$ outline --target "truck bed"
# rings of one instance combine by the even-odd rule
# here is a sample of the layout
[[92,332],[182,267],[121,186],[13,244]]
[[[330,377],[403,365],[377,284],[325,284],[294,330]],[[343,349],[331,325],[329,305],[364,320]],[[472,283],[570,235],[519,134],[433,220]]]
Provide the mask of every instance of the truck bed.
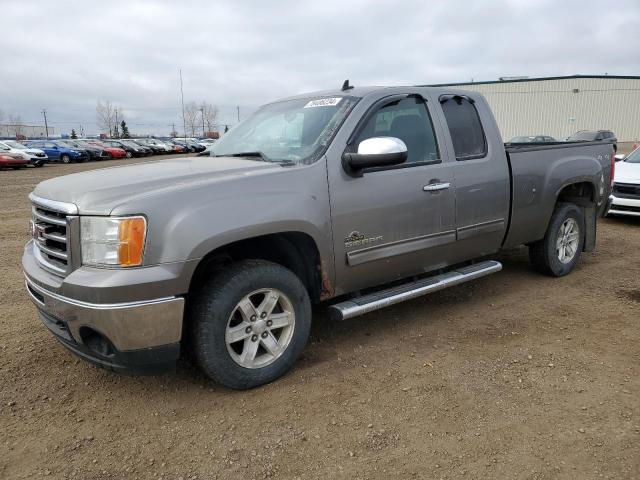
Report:
[[[534,242],[543,238],[557,198],[563,187],[572,183],[583,182],[590,184],[597,199],[596,208],[600,210],[609,194],[611,170],[611,157],[614,152],[612,143],[596,142],[558,142],[539,144],[504,144],[512,180],[511,207],[508,231],[503,246],[507,247]],[[575,177],[573,171],[582,171],[581,177]],[[590,165],[588,172],[584,172],[585,163]]]

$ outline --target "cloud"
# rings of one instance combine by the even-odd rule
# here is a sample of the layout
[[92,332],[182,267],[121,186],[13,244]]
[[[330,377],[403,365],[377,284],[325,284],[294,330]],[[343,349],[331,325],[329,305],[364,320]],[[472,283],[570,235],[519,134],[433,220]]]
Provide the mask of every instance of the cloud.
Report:
[[0,109],[41,124],[40,110],[45,107],[58,133],[83,125],[87,132],[96,133],[95,105],[98,100],[110,100],[121,108],[135,132],[167,134],[173,123],[180,124],[179,68],[183,71],[185,101],[207,101],[219,105],[221,123],[236,123],[236,105],[244,116],[261,103],[301,92],[338,87],[346,77],[358,85],[420,84],[491,79],[511,75],[550,76],[568,74],[639,74],[640,60],[636,47],[640,42],[640,2],[627,0],[604,4],[591,0],[566,2],[507,0],[489,2],[447,1],[343,1],[303,2],[288,0],[268,2],[250,1],[158,1],[118,0],[105,2],[30,0],[3,0],[3,60],[0,64]]

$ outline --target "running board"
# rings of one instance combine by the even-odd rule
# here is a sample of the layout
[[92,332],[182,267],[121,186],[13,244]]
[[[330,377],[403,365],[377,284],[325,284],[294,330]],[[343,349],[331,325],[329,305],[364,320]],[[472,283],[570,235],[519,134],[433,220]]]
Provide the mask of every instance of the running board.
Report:
[[347,300],[333,305],[329,307],[330,314],[334,319],[339,321],[348,319],[427,294],[495,273],[502,269],[502,263],[490,260],[459,268],[435,276],[424,278],[420,280]]

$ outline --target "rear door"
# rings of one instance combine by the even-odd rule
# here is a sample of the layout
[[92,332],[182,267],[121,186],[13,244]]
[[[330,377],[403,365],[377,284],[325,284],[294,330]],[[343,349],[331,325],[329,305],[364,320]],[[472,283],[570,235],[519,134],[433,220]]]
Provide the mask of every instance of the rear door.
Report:
[[455,158],[453,168],[456,190],[455,216],[456,220],[456,244],[454,257],[458,261],[471,259],[494,253],[500,248],[505,234],[509,217],[510,199],[510,178],[507,158],[501,136],[489,107],[481,96],[474,97],[452,93],[439,95],[441,117],[449,133],[448,141]]
[[[354,129],[346,144],[328,155],[329,180],[337,285],[337,292],[348,292],[435,269],[446,264],[446,248],[455,241],[455,194],[453,186],[453,165],[445,159],[437,139],[441,134],[439,123],[432,121],[432,106],[420,95],[402,94],[386,97],[373,104]],[[408,160],[400,165],[365,169],[360,176],[350,176],[342,167],[340,157],[344,151],[356,152],[358,144],[369,137],[399,137],[408,147]]]

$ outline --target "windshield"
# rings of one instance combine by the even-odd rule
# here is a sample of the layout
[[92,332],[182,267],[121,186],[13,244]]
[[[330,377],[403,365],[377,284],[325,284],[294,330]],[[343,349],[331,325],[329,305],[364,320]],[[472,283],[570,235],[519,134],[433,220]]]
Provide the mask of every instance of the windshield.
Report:
[[10,147],[15,149],[19,149],[23,150],[29,148],[16,141],[12,141],[11,140],[3,142],[4,143]]
[[334,134],[357,100],[353,97],[325,97],[298,99],[274,103],[263,106],[256,112],[227,133],[215,143],[213,150],[216,156],[235,155],[246,153],[260,153],[270,161],[309,164],[317,160],[324,152]]
[[640,148],[636,149],[623,160],[627,163],[640,163]]
[[594,132],[588,131],[584,131],[582,132],[578,132],[572,135],[568,138],[568,141],[592,141],[596,138],[596,133]]

